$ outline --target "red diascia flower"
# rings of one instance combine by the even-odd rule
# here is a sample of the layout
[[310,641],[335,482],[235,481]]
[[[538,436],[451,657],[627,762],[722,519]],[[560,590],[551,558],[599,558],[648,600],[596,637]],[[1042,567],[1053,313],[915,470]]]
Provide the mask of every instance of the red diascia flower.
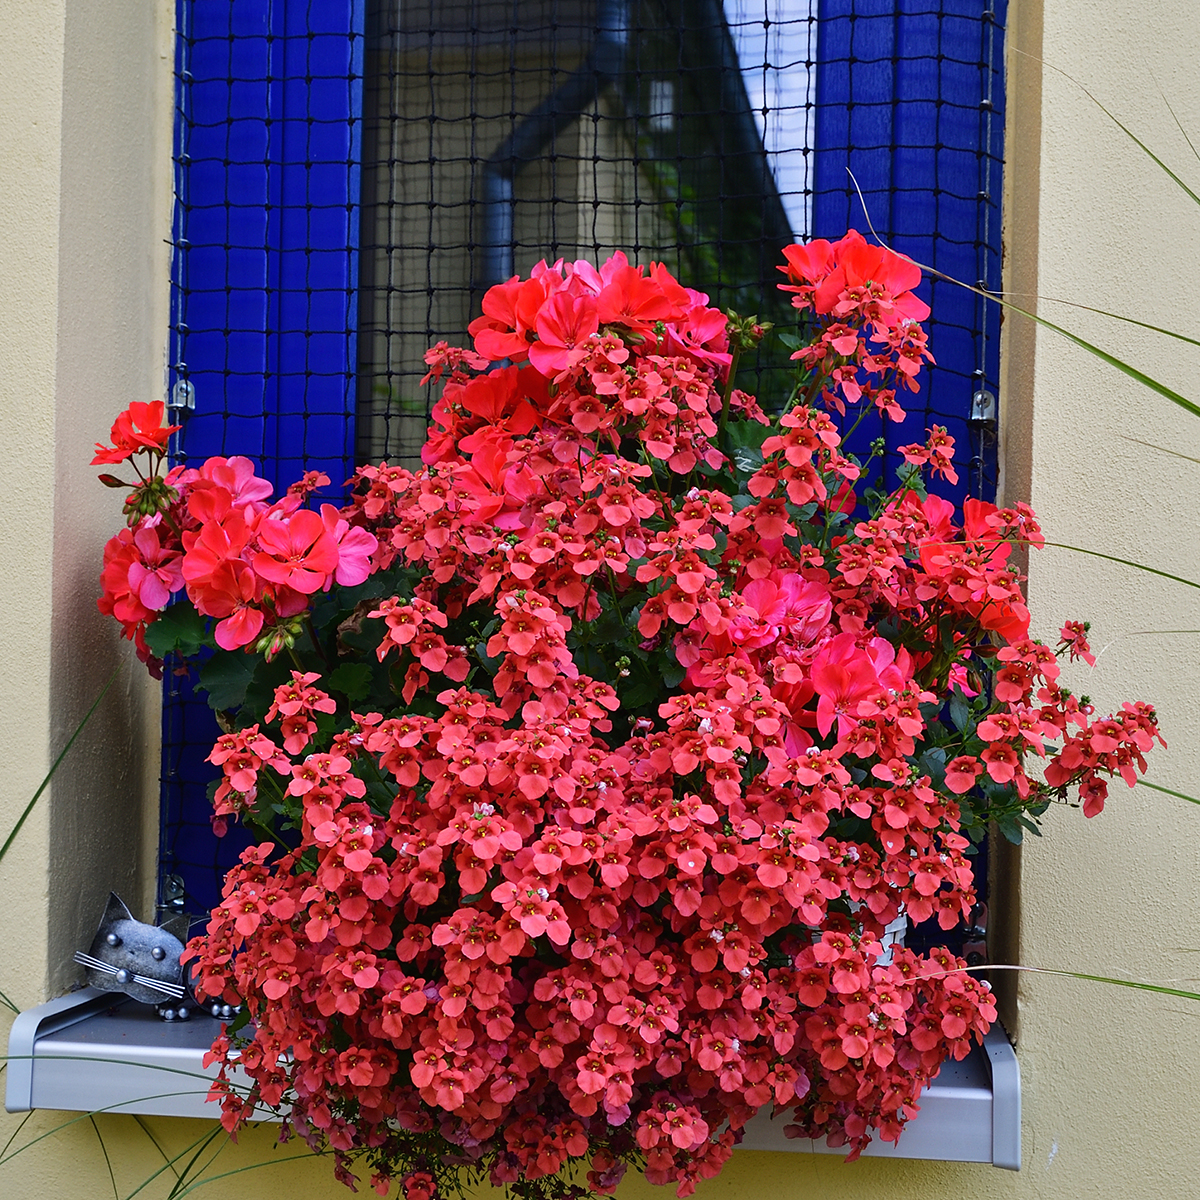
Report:
[[[304,478],[276,502],[247,459],[220,459],[170,474],[163,509],[118,534],[105,553],[103,604],[136,640],[181,586],[222,650],[287,650],[300,662],[259,668],[210,759],[219,772],[213,818],[287,828],[243,853],[203,934],[188,947],[202,993],[249,1009],[243,1044],[214,1043],[225,1122],[234,1129],[254,1110],[225,1077],[235,1064],[252,1078],[254,1101],[289,1105],[291,1128],[317,1148],[333,1149],[339,1179],[365,1154],[377,1189],[429,1200],[463,1161],[491,1180],[566,1196],[572,1159],[590,1156],[589,1186],[609,1194],[632,1158],[683,1196],[721,1169],[757,1109],[778,1105],[790,1132],[861,1151],[872,1136],[897,1139],[943,1060],[964,1055],[996,1017],[990,992],[952,952],[883,948],[884,929],[902,912],[951,932],[975,904],[968,838],[996,809],[1033,811],[1078,793],[1088,816],[1102,809],[1113,776],[1135,783],[1158,732],[1153,710],[1137,704],[1105,717],[1061,688],[1056,651],[1033,640],[1011,546],[1041,539],[1033,514],[970,500],[962,510],[907,485],[867,506],[833,413],[864,402],[896,418],[927,357],[913,264],[856,236],[786,250],[789,287],[813,326],[797,356],[804,400],[766,431],[755,401],[729,386],[729,321],[659,265],[556,263],[488,290],[471,352],[436,346],[426,360],[442,388],[420,467],[364,466],[344,507],[309,505],[320,479]],[[938,427],[903,453],[918,471],[952,475],[952,440]],[[1083,626],[1067,623],[1058,652],[1089,656]],[[762,459],[727,461],[725,447],[761,444]]]

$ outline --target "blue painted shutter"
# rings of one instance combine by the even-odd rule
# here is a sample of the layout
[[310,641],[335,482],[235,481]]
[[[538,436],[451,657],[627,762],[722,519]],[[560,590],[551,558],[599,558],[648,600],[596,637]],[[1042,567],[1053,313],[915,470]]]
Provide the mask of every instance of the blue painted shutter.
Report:
[[[307,470],[325,471],[336,494],[353,468],[364,0],[180,0],[177,50],[176,203],[171,381],[174,401],[192,400],[195,408],[174,415],[185,424],[175,443],[175,461],[197,465],[214,454],[247,454],[280,491]],[[161,873],[182,878],[188,911],[201,911],[218,901],[221,877],[243,843],[236,831],[219,843],[210,832],[205,786],[212,770],[204,761],[217,732],[212,715],[182,679],[167,679],[165,694]]]
[[[1001,266],[1000,213],[1003,136],[1003,26],[1007,0],[820,0],[818,10],[813,235],[834,240],[852,226],[869,238],[871,226],[893,248],[960,281],[999,290]],[[883,430],[879,422],[867,422],[866,440],[883,432],[890,447],[923,440],[925,426],[941,423],[955,438],[961,478],[959,488],[937,487],[957,501],[965,494],[993,499],[996,479],[995,425],[969,421],[975,392],[998,394],[999,307],[945,281],[926,281],[919,292],[932,306],[930,346],[938,364],[922,384],[921,399],[906,422]]]

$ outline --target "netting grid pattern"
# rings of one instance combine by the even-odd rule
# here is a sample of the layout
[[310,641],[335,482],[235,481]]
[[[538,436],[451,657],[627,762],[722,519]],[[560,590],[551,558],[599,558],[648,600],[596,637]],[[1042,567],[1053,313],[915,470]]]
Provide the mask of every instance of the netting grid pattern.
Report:
[[[519,0],[178,0],[176,202],[171,366],[177,461],[201,461],[210,454],[247,454],[282,489],[305,469],[323,469],[338,486],[357,460],[413,460],[423,438],[429,398],[419,386],[425,349],[439,339],[462,345],[485,288],[548,258],[600,260],[619,249],[638,262],[662,261],[715,304],[783,323],[791,310],[774,287],[783,243],[871,226],[888,243],[952,277],[999,288],[1004,5],[965,0]],[[991,495],[995,485],[994,417],[975,420],[999,388],[996,308],[942,281],[922,286],[934,309],[930,342],[937,361],[906,424],[860,430],[894,445],[920,439],[926,425],[945,424],[958,441],[962,494]],[[215,724],[184,679],[168,677],[165,696],[162,873],[182,878],[190,911],[210,907],[239,842],[211,836],[205,791]],[[780,385],[787,353],[776,348],[752,364],[765,403]]]
[[486,287],[528,270],[541,258],[602,260],[619,249],[635,261],[663,260],[680,278],[725,306],[782,309],[773,287],[780,246],[806,233],[812,192],[811,127],[815,106],[812,56],[816,18],[809,0],[532,0],[451,0],[390,6],[372,16],[364,155],[360,353],[359,450],[362,457],[412,458],[424,437],[425,399],[419,387],[425,349],[438,339],[459,343]]

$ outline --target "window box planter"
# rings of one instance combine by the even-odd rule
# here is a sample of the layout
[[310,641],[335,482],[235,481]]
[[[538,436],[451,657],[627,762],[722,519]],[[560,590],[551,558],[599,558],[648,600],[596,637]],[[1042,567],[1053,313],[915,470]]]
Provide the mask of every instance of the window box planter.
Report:
[[[203,1013],[187,1022],[162,1022],[151,1009],[117,994],[86,988],[21,1013],[10,1032],[6,1108],[10,1113],[40,1108],[68,1111],[98,1111],[206,1118],[219,1116],[217,1107],[206,1103],[207,1091],[218,1067],[202,1068],[202,1062],[218,1024]],[[1020,1085],[1017,1058],[998,1024],[964,1061],[945,1063],[937,1080],[922,1094],[920,1114],[909,1124],[898,1146],[875,1139],[865,1151],[866,1156],[986,1163],[1016,1171],[1020,1165]],[[764,1112],[750,1123],[739,1149],[840,1154],[845,1152],[821,1142],[786,1139],[783,1120],[772,1122]],[[249,1079],[234,1076],[233,1082],[249,1085]],[[262,1109],[263,1120],[275,1115]]]

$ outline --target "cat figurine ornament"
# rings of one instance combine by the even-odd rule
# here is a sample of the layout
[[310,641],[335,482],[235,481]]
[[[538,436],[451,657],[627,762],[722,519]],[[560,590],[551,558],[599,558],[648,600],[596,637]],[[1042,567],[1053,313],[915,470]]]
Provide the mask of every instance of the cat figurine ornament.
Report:
[[103,991],[120,991],[139,1001],[155,1004],[164,1020],[188,1020],[194,1001],[189,994],[180,960],[189,922],[187,915],[173,917],[160,927],[136,921],[116,892],[111,894],[89,953],[75,952],[74,961],[85,967],[87,983]]

